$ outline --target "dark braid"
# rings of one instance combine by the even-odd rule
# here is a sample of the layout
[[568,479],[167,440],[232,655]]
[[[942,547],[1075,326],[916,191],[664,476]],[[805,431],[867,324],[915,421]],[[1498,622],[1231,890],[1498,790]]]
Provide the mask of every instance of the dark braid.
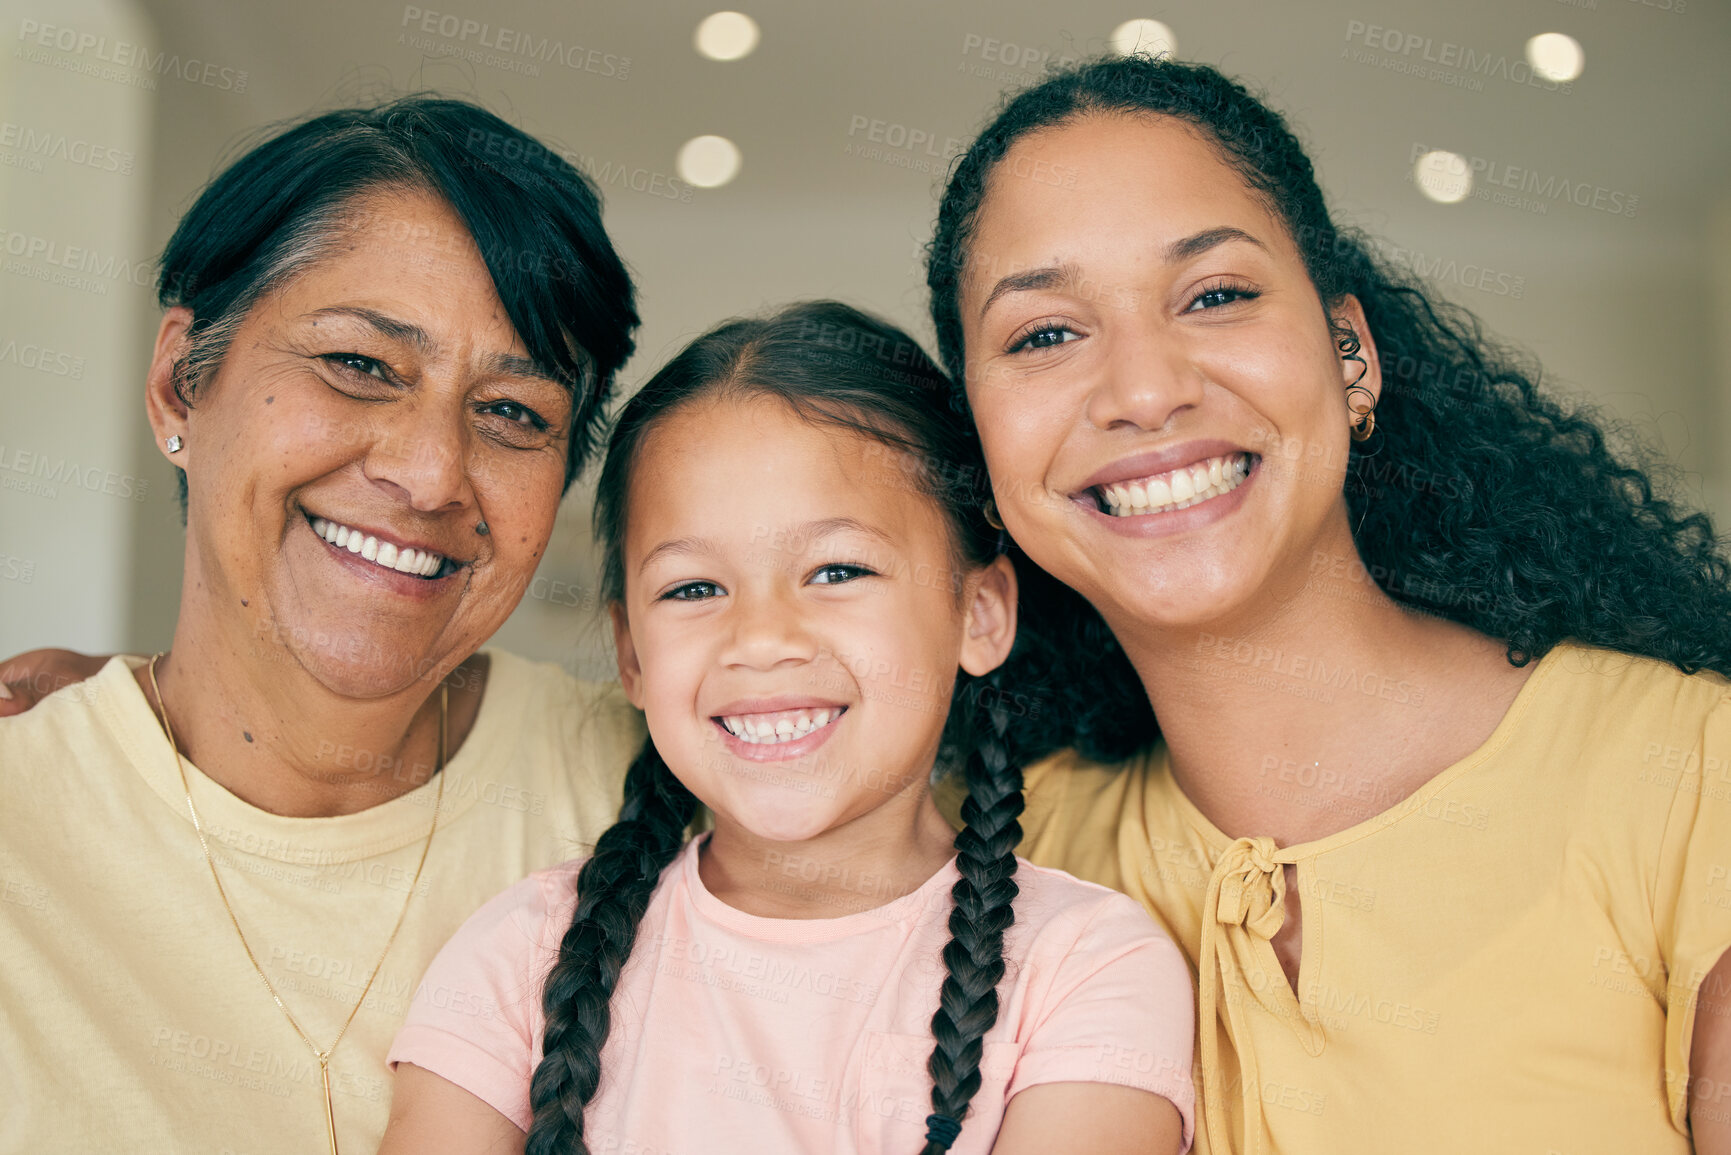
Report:
[[[960,878],[952,889],[951,939],[942,952],[947,971],[932,1024],[934,1048],[927,1068],[933,1080],[933,1114],[961,1123],[981,1082],[979,1067],[985,1033],[995,1024],[999,1010],[997,987],[1005,974],[1004,935],[1014,922],[1013,901],[1017,895],[1015,850],[1022,837],[1018,818],[1024,809],[1021,765],[1011,757],[1009,710],[1000,684],[1000,670],[971,682],[961,691],[973,731],[965,772],[969,792],[960,812],[965,824],[955,841]],[[949,1149],[956,1129],[941,1119],[929,1119],[927,1142],[920,1155],[941,1155]]]
[[[632,471],[644,436],[671,412],[708,395],[759,396],[779,400],[808,422],[869,437],[891,451],[876,459],[897,472],[881,479],[929,496],[950,522],[957,568],[969,571],[991,564],[1003,546],[984,514],[989,488],[977,434],[952,395],[951,384],[912,338],[889,324],[834,301],[801,302],[764,319],[727,321],[690,344],[652,377],[621,410],[596,487],[595,527],[603,548],[603,591],[611,603],[624,597],[624,542]],[[932,1027],[936,1042],[928,1067],[934,1083],[926,1154],[948,1151],[981,1081],[982,1038],[998,1019],[997,986],[1005,974],[1004,934],[1014,923],[1016,849],[1021,837],[1023,752],[1040,750],[1039,740],[1024,746],[1021,736],[1052,698],[1045,671],[1062,623],[1038,619],[1044,628],[1018,641],[1009,661],[988,677],[960,678],[944,728],[944,764],[965,760],[969,796],[961,811],[965,826],[955,841],[960,879],[952,889],[951,940],[942,951],[946,973]],[[547,989],[547,1054],[562,1056],[555,1072],[544,1059],[531,1092],[536,1118],[527,1155],[584,1150],[564,1136],[581,1134],[581,1112],[596,1084],[595,1058],[606,1032],[606,1001],[618,964],[602,991],[578,991],[598,969],[563,961],[579,957],[574,926]],[[567,1055],[570,1032],[592,1019],[601,1025],[581,1064]],[[612,951],[621,964],[630,944],[629,929]],[[1017,748],[1010,747],[1011,717],[1017,718]],[[610,848],[611,831],[601,840],[596,861]],[[578,882],[586,897],[591,862]],[[645,886],[631,927],[648,900]],[[595,1007],[566,1007],[583,996]]]
[[697,801],[668,768],[648,738],[627,773],[620,819],[603,834],[577,877],[579,902],[544,987],[543,1004],[546,1021],[542,1058],[533,1075],[529,1096],[533,1119],[527,1138],[526,1155],[587,1155],[583,1112],[596,1093],[601,1073],[600,1055],[610,1030],[610,999],[635,942],[638,928],[663,870],[683,848],[685,832],[696,812]]

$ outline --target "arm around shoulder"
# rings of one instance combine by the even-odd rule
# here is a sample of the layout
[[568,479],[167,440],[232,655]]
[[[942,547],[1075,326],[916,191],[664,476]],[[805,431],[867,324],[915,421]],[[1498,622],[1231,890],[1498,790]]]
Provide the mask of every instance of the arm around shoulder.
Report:
[[21,714],[49,695],[68,685],[87,680],[99,672],[113,655],[92,656],[69,650],[39,648],[0,662],[0,718]]

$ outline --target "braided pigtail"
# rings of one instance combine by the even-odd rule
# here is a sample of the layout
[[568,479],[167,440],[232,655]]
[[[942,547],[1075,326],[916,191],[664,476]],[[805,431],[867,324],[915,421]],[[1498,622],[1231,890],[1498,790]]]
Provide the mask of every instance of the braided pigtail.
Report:
[[942,952],[947,971],[932,1024],[935,1045],[927,1068],[933,1080],[932,1105],[923,1155],[944,1155],[958,1135],[970,1101],[982,1082],[979,1069],[984,1034],[995,1024],[999,1010],[997,986],[1005,974],[1003,947],[1005,933],[1014,921],[1013,901],[1017,895],[1015,850],[1022,837],[1018,818],[1024,807],[1021,766],[1012,756],[1009,734],[1010,715],[997,670],[972,682],[959,694],[972,708],[972,740],[965,771],[969,792],[960,812],[965,824],[955,841],[960,879],[952,889],[951,939]]
[[620,819],[602,835],[577,877],[579,901],[543,990],[546,1024],[542,1059],[534,1073],[529,1093],[533,1119],[527,1136],[526,1155],[589,1155],[584,1136],[584,1110],[597,1091],[601,1072],[600,1055],[610,1029],[610,998],[632,950],[638,928],[663,870],[683,848],[685,831],[695,815],[696,800],[668,768],[649,739],[627,773]]

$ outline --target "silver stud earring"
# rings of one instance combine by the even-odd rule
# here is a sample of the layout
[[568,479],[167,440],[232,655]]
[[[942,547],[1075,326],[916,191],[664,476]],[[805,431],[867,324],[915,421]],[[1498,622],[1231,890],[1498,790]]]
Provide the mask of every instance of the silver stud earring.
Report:
[[183,441],[180,435],[171,435],[165,439],[165,446],[170,454],[178,453],[183,448]]

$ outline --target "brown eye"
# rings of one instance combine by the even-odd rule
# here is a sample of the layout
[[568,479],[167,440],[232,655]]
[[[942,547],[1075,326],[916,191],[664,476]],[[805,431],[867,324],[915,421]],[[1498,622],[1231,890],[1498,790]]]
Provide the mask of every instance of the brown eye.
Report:
[[711,582],[693,581],[680,584],[663,594],[658,600],[677,600],[694,601],[707,600],[712,597],[720,596],[723,592],[720,586]]
[[362,355],[350,353],[332,353],[324,356],[324,360],[359,374],[375,377],[380,380],[389,380],[383,363],[375,359]]
[[543,433],[550,427],[549,423],[533,410],[519,403],[511,401],[500,401],[485,407],[484,411],[498,415],[511,422]]
[[1007,352],[1014,353],[1029,349],[1043,349],[1052,348],[1078,338],[1079,334],[1063,325],[1047,324],[1028,332],[1013,341]]
[[1197,295],[1190,304],[1187,311],[1200,311],[1224,306],[1243,300],[1255,300],[1260,294],[1250,289],[1227,285],[1222,285],[1209,288]]
[[812,584],[839,584],[852,581],[861,577],[875,576],[875,572],[863,566],[839,563],[820,566],[808,580]]

